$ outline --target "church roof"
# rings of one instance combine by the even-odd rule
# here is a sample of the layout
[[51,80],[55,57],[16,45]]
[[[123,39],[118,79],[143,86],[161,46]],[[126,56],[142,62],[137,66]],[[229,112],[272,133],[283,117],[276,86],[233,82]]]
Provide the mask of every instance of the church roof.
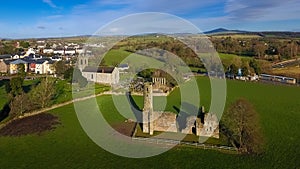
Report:
[[114,71],[115,67],[103,67],[105,66],[97,67],[91,67],[89,66],[85,68],[84,67],[83,72],[88,72],[103,73],[112,73]]

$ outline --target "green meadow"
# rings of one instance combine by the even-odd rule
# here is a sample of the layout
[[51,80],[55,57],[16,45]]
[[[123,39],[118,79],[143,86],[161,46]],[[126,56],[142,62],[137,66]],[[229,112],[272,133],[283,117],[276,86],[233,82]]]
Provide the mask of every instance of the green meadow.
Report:
[[[18,137],[0,137],[0,158],[1,168],[111,168],[219,168],[296,168],[300,166],[300,148],[299,144],[300,136],[299,132],[300,128],[299,122],[300,118],[300,87],[284,86],[234,81],[227,80],[227,93],[226,108],[239,97],[243,97],[252,102],[260,116],[260,121],[265,141],[265,152],[260,155],[245,155],[231,154],[214,150],[207,150],[183,146],[178,146],[164,153],[157,156],[139,159],[122,157],[112,154],[97,146],[86,134],[83,130],[78,121],[73,105],[69,105],[49,111],[53,114],[59,117],[61,124],[57,128],[52,131],[48,131],[39,135],[29,135]],[[108,95],[97,97],[97,102],[102,113],[107,121],[112,125],[124,122],[126,118],[119,114],[113,103],[112,99],[119,99]],[[167,99],[161,98],[154,98],[154,108],[172,111],[176,113],[175,107],[180,106],[180,91],[177,89],[171,93]],[[208,78],[201,77],[197,79],[199,85],[200,97],[200,104],[209,107],[210,103],[210,83]],[[143,97],[132,97],[138,107],[142,108]],[[86,112],[89,112],[89,99],[81,103],[86,106]],[[166,106],[159,104],[164,102]],[[187,82],[185,85],[190,86]]]

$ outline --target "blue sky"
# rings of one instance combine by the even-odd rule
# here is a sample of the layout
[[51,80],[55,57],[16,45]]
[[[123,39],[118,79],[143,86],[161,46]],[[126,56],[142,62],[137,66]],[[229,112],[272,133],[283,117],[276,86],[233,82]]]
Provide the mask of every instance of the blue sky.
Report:
[[236,0],[171,0],[147,0],[124,0],[120,1],[114,0],[39,0],[17,1],[12,0],[8,1],[3,0],[0,9],[0,38],[26,38],[68,36],[92,34],[104,25],[116,19],[130,14],[146,12],[159,12],[172,14],[187,20],[197,26],[200,30],[205,31],[221,27],[229,29],[237,29],[253,31],[300,31],[300,1],[298,0]]

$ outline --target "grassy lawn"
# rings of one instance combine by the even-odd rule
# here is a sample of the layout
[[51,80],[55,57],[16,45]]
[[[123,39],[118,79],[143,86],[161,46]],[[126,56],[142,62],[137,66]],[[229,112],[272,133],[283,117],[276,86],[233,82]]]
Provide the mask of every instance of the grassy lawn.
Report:
[[[265,153],[258,156],[228,154],[213,150],[205,150],[182,146],[176,147],[167,152],[157,156],[141,159],[136,159],[121,157],[110,153],[99,147],[92,141],[87,136],[82,129],[75,114],[73,105],[68,105],[51,111],[51,113],[59,117],[61,124],[53,131],[47,132],[41,135],[30,135],[19,137],[0,137],[0,157],[1,168],[142,168],[246,168],[295,168],[299,167],[300,148],[299,144],[300,136],[299,132],[300,128],[299,124],[300,116],[300,88],[289,86],[274,86],[266,84],[251,83],[227,80],[227,106],[239,97],[245,97],[253,103],[260,116],[260,120],[265,138]],[[123,122],[126,118],[119,114],[112,101],[112,96],[106,95],[97,98],[100,110],[108,122],[112,125]],[[198,81],[201,94],[201,105],[208,107],[210,104],[210,87],[208,78],[200,77]],[[177,88],[167,99],[167,105],[165,109],[176,112],[172,105],[180,106],[179,91]],[[133,97],[137,105],[141,107],[143,100],[141,97]],[[87,100],[81,104],[86,105],[86,113],[89,113],[90,108]],[[160,99],[154,98],[155,110],[160,108],[157,102]]]

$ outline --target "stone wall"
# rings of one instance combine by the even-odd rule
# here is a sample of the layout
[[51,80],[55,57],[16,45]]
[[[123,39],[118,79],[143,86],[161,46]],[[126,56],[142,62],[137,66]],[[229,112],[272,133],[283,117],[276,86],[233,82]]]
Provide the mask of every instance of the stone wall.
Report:
[[143,120],[143,132],[152,135],[154,131],[176,132],[180,132],[186,134],[196,134],[197,136],[212,137],[219,138],[219,121],[215,113],[205,113],[204,107],[201,107],[201,113],[197,116],[189,116],[182,120],[186,124],[183,124],[184,128],[179,129],[177,122],[178,121],[176,113],[171,112],[153,111],[153,95],[152,91],[153,91],[151,83],[145,83],[144,88],[144,97]]

